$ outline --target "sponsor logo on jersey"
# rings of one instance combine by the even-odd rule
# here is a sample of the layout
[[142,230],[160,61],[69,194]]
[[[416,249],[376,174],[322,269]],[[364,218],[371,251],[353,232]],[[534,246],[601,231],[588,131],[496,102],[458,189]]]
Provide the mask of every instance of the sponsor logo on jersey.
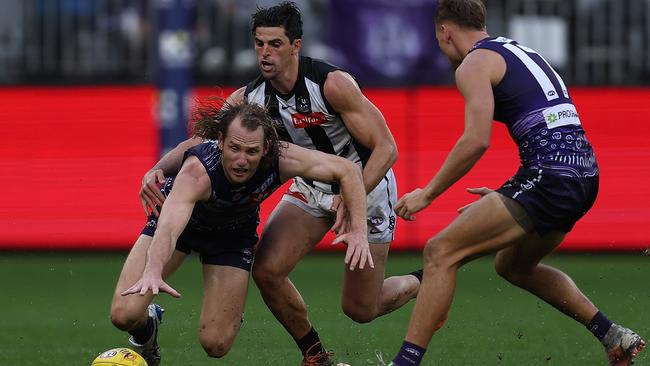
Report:
[[571,125],[581,125],[578,114],[573,104],[564,103],[566,104],[561,104],[548,108],[543,111],[543,115],[548,128],[550,129],[562,126]]
[[307,114],[295,113],[291,115],[293,124],[295,128],[304,128],[312,126],[316,126],[321,125],[328,122],[327,117],[323,112],[312,112],[314,113]]

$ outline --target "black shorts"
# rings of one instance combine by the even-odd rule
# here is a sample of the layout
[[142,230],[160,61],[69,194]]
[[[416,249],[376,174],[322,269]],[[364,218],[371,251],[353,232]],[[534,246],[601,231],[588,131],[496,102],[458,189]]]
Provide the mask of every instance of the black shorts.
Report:
[[[239,227],[235,230],[227,229],[222,229],[210,230],[198,227],[190,221],[180,236],[176,244],[176,250],[189,254],[193,251],[199,253],[201,262],[205,264],[219,265],[235,267],[250,271],[254,255],[254,248],[258,240],[257,229],[258,220],[252,220],[249,224]],[[153,237],[157,224],[157,217],[153,214],[148,217],[147,223],[141,233]]]
[[516,174],[496,191],[518,202],[524,209],[532,222],[534,229],[538,234],[543,235],[551,231],[569,232],[580,218],[593,206],[598,192],[599,182],[599,176],[575,178],[563,176],[546,172],[541,169],[532,170],[520,168]]

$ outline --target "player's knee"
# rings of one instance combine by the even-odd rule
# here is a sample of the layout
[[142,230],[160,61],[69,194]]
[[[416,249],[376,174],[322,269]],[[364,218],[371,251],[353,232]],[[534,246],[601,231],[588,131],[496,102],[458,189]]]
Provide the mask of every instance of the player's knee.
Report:
[[119,329],[124,331],[128,331],[134,329],[143,316],[143,312],[136,312],[134,311],[124,304],[113,304],[110,315],[111,321],[115,327]]
[[510,267],[506,266],[500,266],[496,265],[495,269],[498,275],[512,284],[517,285],[522,282],[521,281],[521,277],[519,273],[518,273]]
[[509,279],[508,278],[511,274],[512,273],[511,268],[508,264],[497,255],[494,265],[496,273],[500,276],[505,279]]
[[215,358],[219,358],[224,357],[228,353],[231,348],[232,344],[232,340],[225,337],[206,337],[200,336],[200,342],[204,350],[209,357]]
[[252,276],[255,282],[258,286],[265,287],[272,287],[276,285],[285,275],[276,267],[262,263],[257,263],[257,262],[253,265],[252,272]]
[[375,306],[364,306],[360,304],[352,302],[348,302],[344,301],[342,304],[342,310],[346,316],[347,316],[352,320],[358,323],[366,323],[370,322],[376,318],[377,310],[376,312]]
[[273,275],[271,271],[265,266],[260,264],[254,263],[254,264],[251,270],[251,275],[253,279],[257,285],[263,287],[267,284],[273,280]]
[[497,274],[509,282],[515,285],[520,284],[527,275],[528,271],[518,268],[514,266],[509,262],[497,256],[497,260],[495,262],[495,270]]
[[423,250],[423,254],[424,266],[427,267],[437,268],[448,265],[450,264],[451,254],[449,247],[446,241],[442,238],[436,236],[428,240]]

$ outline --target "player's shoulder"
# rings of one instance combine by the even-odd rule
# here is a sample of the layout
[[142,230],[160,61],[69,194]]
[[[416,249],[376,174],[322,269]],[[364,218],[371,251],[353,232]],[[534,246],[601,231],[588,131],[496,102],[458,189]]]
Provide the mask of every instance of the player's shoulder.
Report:
[[499,59],[503,59],[502,55],[490,48],[476,48],[465,57],[461,65],[466,64],[487,64],[492,63]]
[[335,70],[341,70],[341,68],[337,66],[330,62],[326,61],[322,59],[314,58],[307,56],[300,56],[300,62],[302,65],[304,70],[309,71],[310,69],[324,74],[331,72]]
[[244,98],[250,93],[264,83],[265,83],[265,79],[263,77],[261,73],[259,75],[245,86],[237,90],[236,93],[240,91],[242,98]]
[[198,156],[194,155],[189,155],[184,161],[181,169],[176,179],[181,178],[182,180],[189,179],[195,182],[204,181],[210,181],[209,173],[208,168],[205,164],[205,161]]
[[327,76],[326,80],[326,84],[331,84],[332,87],[339,88],[353,86],[358,86],[358,84],[352,75],[342,70],[337,70],[332,72]]
[[205,170],[209,172],[215,170],[221,161],[221,150],[218,145],[218,141],[214,140],[207,140],[188,149],[185,154],[185,162],[193,164],[197,163],[204,167]]
[[205,139],[200,143],[189,148],[188,151],[192,151],[197,153],[204,154],[212,152],[213,153],[218,152],[220,151],[218,145],[218,140],[209,139]]
[[491,75],[494,71],[505,67],[505,61],[501,55],[489,49],[480,48],[468,53],[456,70],[455,74],[458,81],[460,79],[471,78],[482,75]]
[[300,69],[303,76],[312,81],[318,84],[323,85],[333,79],[337,80],[343,75],[347,75],[351,80],[355,80],[347,71],[327,61],[319,59],[312,58],[305,56],[301,56],[301,65]]

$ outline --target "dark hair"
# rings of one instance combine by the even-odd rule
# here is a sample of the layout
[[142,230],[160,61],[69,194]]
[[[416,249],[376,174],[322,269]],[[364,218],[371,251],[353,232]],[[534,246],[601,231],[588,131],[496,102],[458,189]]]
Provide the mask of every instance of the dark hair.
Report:
[[486,7],[483,0],[439,0],[437,6],[437,11],[435,20],[436,24],[440,24],[445,21],[450,21],[456,24],[462,28],[481,30],[485,29]]
[[192,136],[206,139],[215,140],[220,137],[226,139],[231,123],[239,116],[242,125],[250,131],[254,131],[261,127],[263,129],[265,145],[267,152],[262,159],[262,166],[267,167],[274,165],[278,158],[280,147],[280,142],[274,124],[264,109],[258,105],[245,102],[234,104],[230,104],[221,98],[212,97],[203,102],[197,103],[197,107],[193,110],[192,119]]
[[303,33],[302,28],[303,23],[301,19],[301,14],[299,9],[294,2],[286,1],[272,7],[266,8],[258,7],[256,12],[252,16],[252,34],[255,35],[256,27],[283,27],[290,42],[302,38]]

